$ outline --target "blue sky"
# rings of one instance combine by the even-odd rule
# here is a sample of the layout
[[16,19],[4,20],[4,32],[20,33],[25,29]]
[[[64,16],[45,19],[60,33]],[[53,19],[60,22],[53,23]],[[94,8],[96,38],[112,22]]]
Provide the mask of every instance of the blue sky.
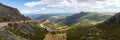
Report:
[[13,7],[18,8],[21,13],[24,14],[41,14],[56,13],[77,13],[82,11],[93,12],[119,12],[120,10],[120,0],[0,0],[0,2],[6,5]]

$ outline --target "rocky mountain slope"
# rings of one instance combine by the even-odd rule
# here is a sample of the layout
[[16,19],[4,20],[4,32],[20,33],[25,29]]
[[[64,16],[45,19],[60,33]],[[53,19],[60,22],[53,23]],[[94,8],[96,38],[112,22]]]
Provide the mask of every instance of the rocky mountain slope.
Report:
[[104,23],[109,24],[120,23],[120,13],[118,13],[116,14],[109,19],[104,22]]
[[13,8],[5,5],[1,3],[0,4],[0,22],[13,21],[28,20],[30,20],[30,19],[20,14],[20,12],[16,9],[18,8]]

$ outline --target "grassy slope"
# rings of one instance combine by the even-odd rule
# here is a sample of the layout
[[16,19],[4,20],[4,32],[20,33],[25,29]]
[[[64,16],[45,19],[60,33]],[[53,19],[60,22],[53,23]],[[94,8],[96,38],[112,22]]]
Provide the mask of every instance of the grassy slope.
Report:
[[115,40],[120,40],[120,23],[117,23],[113,24],[104,24],[98,25],[98,28],[102,30],[103,30],[109,34],[105,36],[107,36],[107,37],[112,39]]
[[115,23],[117,24],[103,24],[95,26],[94,25],[92,26],[90,25],[86,26],[87,24],[82,26],[80,25],[76,26],[72,26],[72,28],[67,31],[67,40],[120,40],[120,23]]
[[111,17],[113,15],[110,15],[102,13],[90,12],[81,12],[83,13],[76,14],[69,17],[63,20],[63,23],[66,24],[73,24],[86,22],[91,22],[95,23],[102,22]]

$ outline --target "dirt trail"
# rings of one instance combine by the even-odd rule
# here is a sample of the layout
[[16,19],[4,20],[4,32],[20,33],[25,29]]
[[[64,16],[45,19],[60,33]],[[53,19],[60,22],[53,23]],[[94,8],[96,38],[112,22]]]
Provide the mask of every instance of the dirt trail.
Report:
[[45,38],[44,40],[66,40],[66,33],[60,34],[54,34],[48,33]]
[[46,23],[50,21],[44,21],[44,22],[40,24],[40,26],[46,28],[49,33],[47,34],[46,35],[44,39],[45,40],[66,40],[67,38],[65,31],[68,29],[69,29],[69,28],[58,30],[53,30],[44,26],[45,22]]
[[7,26],[9,22],[2,22],[4,23],[0,23],[0,27],[2,27]]

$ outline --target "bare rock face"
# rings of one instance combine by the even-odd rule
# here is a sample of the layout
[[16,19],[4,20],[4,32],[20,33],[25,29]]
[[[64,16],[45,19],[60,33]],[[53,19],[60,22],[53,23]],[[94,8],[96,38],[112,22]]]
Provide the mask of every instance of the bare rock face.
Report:
[[20,12],[16,9],[18,8],[13,8],[2,4],[1,2],[0,5],[0,22],[13,21],[28,20],[30,20],[30,19],[20,14]]
[[104,23],[109,24],[120,23],[120,13],[118,13],[116,14],[109,19],[104,22]]

